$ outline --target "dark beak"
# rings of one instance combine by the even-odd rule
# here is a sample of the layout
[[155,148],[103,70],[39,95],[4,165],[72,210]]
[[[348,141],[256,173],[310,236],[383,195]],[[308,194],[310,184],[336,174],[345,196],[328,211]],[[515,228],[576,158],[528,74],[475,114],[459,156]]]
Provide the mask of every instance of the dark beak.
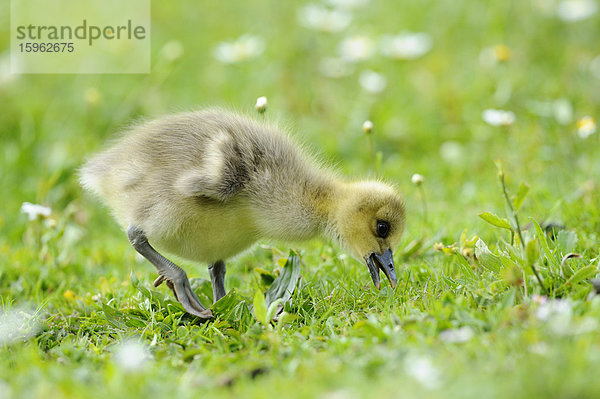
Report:
[[373,253],[365,259],[368,268],[374,284],[377,289],[380,289],[379,269],[382,270],[388,279],[392,288],[396,288],[397,282],[392,251],[389,249],[382,254]]

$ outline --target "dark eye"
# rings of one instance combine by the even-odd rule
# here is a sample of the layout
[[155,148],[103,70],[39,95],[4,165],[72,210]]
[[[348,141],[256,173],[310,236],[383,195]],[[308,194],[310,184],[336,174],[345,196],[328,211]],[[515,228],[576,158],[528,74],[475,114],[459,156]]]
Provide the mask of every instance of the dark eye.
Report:
[[381,238],[386,238],[388,235],[390,230],[390,226],[388,222],[384,221],[377,221],[376,231],[378,236]]

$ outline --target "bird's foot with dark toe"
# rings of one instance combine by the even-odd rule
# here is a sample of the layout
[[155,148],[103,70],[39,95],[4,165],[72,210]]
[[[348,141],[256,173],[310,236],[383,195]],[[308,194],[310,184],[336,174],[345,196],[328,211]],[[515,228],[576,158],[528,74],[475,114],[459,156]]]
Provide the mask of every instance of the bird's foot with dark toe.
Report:
[[214,316],[211,310],[206,308],[202,305],[192,289],[188,279],[177,278],[173,281],[162,275],[161,275],[154,281],[154,286],[158,288],[164,281],[174,294],[176,300],[181,303],[181,304],[187,312],[197,317],[204,319],[209,319],[214,317]]

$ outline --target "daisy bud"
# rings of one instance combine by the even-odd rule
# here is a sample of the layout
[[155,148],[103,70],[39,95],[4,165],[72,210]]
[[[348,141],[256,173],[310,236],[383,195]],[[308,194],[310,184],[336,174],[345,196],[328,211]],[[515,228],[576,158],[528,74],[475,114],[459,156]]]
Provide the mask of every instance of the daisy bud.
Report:
[[418,186],[422,185],[424,181],[424,177],[422,175],[418,174],[413,174],[413,175],[411,178],[412,183]]
[[255,109],[261,114],[262,114],[266,111],[267,107],[267,98],[264,96],[262,96],[258,98],[256,102]]
[[374,126],[372,121],[368,120],[367,120],[363,123],[362,127],[363,131],[367,134],[370,134],[372,131]]

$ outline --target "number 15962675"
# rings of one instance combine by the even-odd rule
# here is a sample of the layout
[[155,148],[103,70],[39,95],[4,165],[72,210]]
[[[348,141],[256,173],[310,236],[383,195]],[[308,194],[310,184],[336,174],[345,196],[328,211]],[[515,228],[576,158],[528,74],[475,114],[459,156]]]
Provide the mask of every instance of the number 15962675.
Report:
[[29,42],[25,43],[20,43],[18,46],[21,52],[29,53],[34,52],[57,53],[72,52],[74,51],[74,47],[73,43],[61,42],[63,43],[40,43],[34,42],[32,43]]

